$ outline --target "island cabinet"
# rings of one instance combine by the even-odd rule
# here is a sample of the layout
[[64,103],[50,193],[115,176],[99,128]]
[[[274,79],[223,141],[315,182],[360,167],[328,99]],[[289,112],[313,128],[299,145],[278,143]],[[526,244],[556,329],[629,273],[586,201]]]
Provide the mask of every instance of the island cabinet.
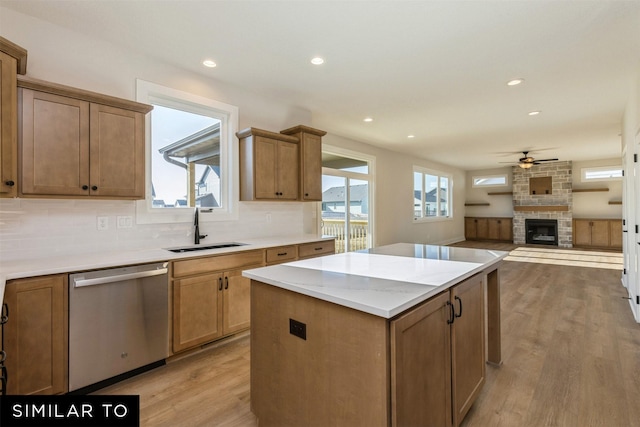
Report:
[[172,293],[173,303],[172,347],[174,354],[250,328],[250,280],[241,276],[242,270],[264,265],[264,250],[255,250],[231,254],[174,261],[172,267]]
[[458,426],[477,397],[485,381],[484,289],[482,276],[476,275],[390,322],[392,426]]
[[5,363],[8,375],[7,393],[23,395],[40,394],[62,394],[68,392],[68,292],[66,275],[55,275],[33,278],[12,280],[6,284],[4,300],[8,308],[8,320],[4,327],[4,349],[6,353]]
[[477,274],[390,319],[374,315],[254,280],[251,286],[253,323],[251,338],[251,404],[261,426],[303,425],[308,426],[344,425],[357,426],[458,426],[472,405],[485,381],[485,299],[483,274]]
[[152,110],[151,106],[33,79],[19,78],[18,82],[19,92],[19,136],[21,175],[19,191],[22,196],[78,197],[128,199],[142,199],[145,195],[145,114]]
[[573,218],[573,245],[577,247],[592,247],[606,249],[622,249],[622,220],[618,219],[593,219]]
[[297,137],[299,141],[300,151],[300,190],[299,199],[303,201],[322,201],[322,136],[326,135],[326,132],[306,126],[300,125],[282,131],[279,133]]
[[298,138],[291,136],[254,128],[249,128],[237,133],[240,143],[240,199],[245,201],[256,200],[297,200],[299,196],[299,149]]

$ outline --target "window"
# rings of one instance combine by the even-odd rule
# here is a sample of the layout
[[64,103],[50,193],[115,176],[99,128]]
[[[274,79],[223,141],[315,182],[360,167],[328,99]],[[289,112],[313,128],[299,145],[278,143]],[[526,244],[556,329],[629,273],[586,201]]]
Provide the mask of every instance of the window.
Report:
[[581,170],[582,182],[605,181],[622,179],[623,171],[621,166],[607,166],[603,167],[583,168]]
[[374,158],[332,147],[324,146],[322,155],[323,171],[322,182],[323,198],[321,206],[321,234],[335,236],[336,248],[337,253],[354,251],[371,248],[373,243],[372,234],[373,191],[372,186]]
[[238,183],[232,179],[237,159],[237,146],[234,141],[238,118],[238,108],[233,106],[199,96],[138,80],[137,85],[137,101],[153,105],[154,109],[147,117],[147,134],[148,160],[147,193],[145,201],[138,204],[138,222],[180,222],[191,219],[194,207],[203,207],[203,219],[236,219],[235,201],[238,197]]
[[437,218],[447,218],[451,217],[452,196],[451,198],[452,176],[435,171],[414,167],[414,220],[418,221],[421,220]]
[[508,186],[508,178],[506,174],[502,175],[480,176],[474,176],[472,179],[472,187],[483,187],[504,186]]

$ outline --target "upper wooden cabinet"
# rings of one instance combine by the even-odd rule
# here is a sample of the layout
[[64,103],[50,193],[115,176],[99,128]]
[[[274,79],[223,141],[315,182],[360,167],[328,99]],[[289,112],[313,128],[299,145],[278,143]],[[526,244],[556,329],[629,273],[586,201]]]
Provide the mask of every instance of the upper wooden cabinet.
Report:
[[297,126],[278,133],[252,128],[248,128],[236,134],[240,141],[240,199],[244,201],[269,200],[283,200],[318,201],[322,200],[322,169],[321,138],[326,132],[304,126]]
[[299,139],[300,153],[300,193],[299,198],[303,201],[322,201],[322,136],[326,135],[327,132],[301,125],[279,132],[282,134],[295,136]]
[[144,116],[153,108],[147,105],[31,79],[19,78],[18,83],[19,97],[19,133],[21,177],[19,194],[26,196],[47,196],[140,199],[145,197],[145,129]]
[[17,137],[18,133],[17,126],[17,74],[24,74],[26,70],[27,51],[0,36],[0,197],[17,197]]

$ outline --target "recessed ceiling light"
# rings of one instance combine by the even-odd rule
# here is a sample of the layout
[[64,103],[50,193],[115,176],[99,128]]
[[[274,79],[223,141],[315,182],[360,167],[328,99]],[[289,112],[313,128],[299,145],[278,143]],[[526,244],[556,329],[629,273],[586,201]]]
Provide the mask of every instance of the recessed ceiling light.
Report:
[[365,122],[371,122],[374,120],[370,117],[367,117],[362,120]]
[[315,57],[311,59],[311,63],[315,65],[320,65],[324,63],[324,59],[321,57]]
[[508,86],[515,86],[523,83],[524,81],[525,80],[521,78],[517,78],[509,81],[507,83]]
[[203,65],[207,67],[212,68],[216,67],[218,65],[212,60],[204,60],[203,63]]
[[416,136],[412,134],[410,135],[408,135],[407,138],[413,138]]
[[542,112],[540,111],[532,111],[528,113],[529,116],[533,116],[538,115]]

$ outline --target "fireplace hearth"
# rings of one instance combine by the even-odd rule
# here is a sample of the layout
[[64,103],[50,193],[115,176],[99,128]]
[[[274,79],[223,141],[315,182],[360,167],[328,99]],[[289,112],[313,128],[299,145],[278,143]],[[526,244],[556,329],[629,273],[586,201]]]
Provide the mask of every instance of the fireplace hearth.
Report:
[[545,219],[525,219],[526,241],[527,244],[534,244],[553,245],[558,246],[558,224],[557,220]]

